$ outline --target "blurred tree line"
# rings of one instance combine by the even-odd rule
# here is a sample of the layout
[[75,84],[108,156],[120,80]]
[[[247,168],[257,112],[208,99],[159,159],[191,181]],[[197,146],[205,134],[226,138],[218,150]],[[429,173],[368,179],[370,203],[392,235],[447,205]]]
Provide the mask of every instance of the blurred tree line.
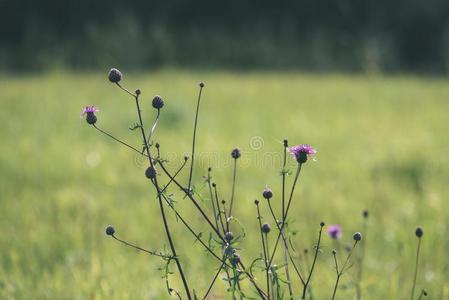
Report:
[[209,68],[265,68],[324,70],[449,73],[449,0],[306,0],[250,1],[246,0],[210,1],[169,0],[163,1],[141,0],[131,1],[105,0],[0,0],[0,70],[29,70],[56,67],[66,67],[88,69],[113,65],[135,69],[165,66],[177,66]]

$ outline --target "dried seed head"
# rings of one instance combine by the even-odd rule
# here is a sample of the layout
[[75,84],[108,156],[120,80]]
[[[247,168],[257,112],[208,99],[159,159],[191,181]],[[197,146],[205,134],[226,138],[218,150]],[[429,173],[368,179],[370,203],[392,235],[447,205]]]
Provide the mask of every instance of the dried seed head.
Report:
[[199,85],[201,88],[204,88],[205,84],[204,82],[200,82]]
[[323,221],[321,221],[320,224],[321,227],[324,227],[325,226],[325,222]]
[[422,228],[418,226],[415,231],[415,235],[419,238],[421,238],[423,235],[423,230]]
[[228,243],[232,241],[234,237],[232,232],[226,232],[224,236],[225,239]]
[[113,226],[112,225],[108,225],[105,230],[105,233],[110,236],[113,236],[115,234],[115,230]]
[[135,92],[135,93],[138,97],[141,93],[141,90],[140,89],[136,89]]
[[237,159],[241,157],[241,152],[239,148],[236,148],[232,150],[231,155],[232,158]]
[[332,251],[333,256],[334,254],[335,256],[337,252],[334,248]]
[[353,239],[358,242],[359,241],[361,241],[362,237],[361,233],[360,232],[356,232],[355,234],[354,232]]
[[184,161],[187,161],[189,158],[189,156],[185,155],[184,157]]
[[257,206],[259,204],[259,200],[256,199],[254,202]]
[[157,142],[156,142],[155,146],[158,150],[160,148],[160,144]]
[[154,179],[156,177],[157,173],[156,169],[152,166],[150,166],[146,169],[145,174],[148,179]]
[[267,234],[271,231],[271,227],[268,223],[264,223],[261,228],[262,232],[266,234]]
[[164,106],[164,102],[162,98],[158,95],[157,95],[153,98],[152,103],[152,105],[154,108],[159,110],[160,109]]
[[114,68],[113,68],[111,69],[110,69],[108,77],[109,81],[113,83],[117,83],[121,81],[122,79],[122,74],[118,69]]

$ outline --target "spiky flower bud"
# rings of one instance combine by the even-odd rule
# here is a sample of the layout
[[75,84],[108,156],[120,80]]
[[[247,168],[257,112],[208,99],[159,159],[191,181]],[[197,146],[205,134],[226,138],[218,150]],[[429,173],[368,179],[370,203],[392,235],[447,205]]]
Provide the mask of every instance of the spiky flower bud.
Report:
[[421,238],[423,235],[423,229],[421,227],[417,227],[415,231],[415,235],[419,238]]
[[334,248],[332,251],[333,256],[334,254],[335,256],[337,252]]
[[271,227],[268,223],[264,223],[261,228],[262,232],[266,234],[267,234],[271,231]]
[[259,200],[256,199],[254,202],[257,206],[259,204]]
[[204,82],[200,82],[199,85],[201,88],[204,88],[205,84]]
[[325,226],[325,222],[323,221],[321,221],[320,224],[321,227],[324,227]]
[[108,77],[109,81],[113,83],[117,83],[121,81],[122,79],[122,74],[119,70],[115,68],[111,68]]
[[283,142],[284,147],[287,148],[288,146],[288,140],[286,139],[284,139]]
[[153,108],[158,109],[158,110],[162,108],[164,106],[164,102],[162,98],[158,95],[157,95],[153,98],[152,103]]
[[156,169],[152,166],[150,166],[146,169],[145,174],[145,176],[149,179],[154,179],[156,177],[157,173]]
[[138,97],[141,93],[141,90],[140,89],[136,89],[135,92],[135,93]]
[[268,200],[272,198],[273,194],[272,190],[268,187],[265,187],[265,188],[262,194],[263,197]]
[[110,236],[113,236],[115,234],[115,230],[113,226],[112,225],[108,225],[105,230],[105,233]]
[[237,159],[241,157],[241,152],[239,148],[236,148],[232,150],[231,155],[232,158]]
[[360,232],[356,232],[355,234],[354,232],[353,239],[358,242],[359,241],[361,241],[362,237],[361,233]]

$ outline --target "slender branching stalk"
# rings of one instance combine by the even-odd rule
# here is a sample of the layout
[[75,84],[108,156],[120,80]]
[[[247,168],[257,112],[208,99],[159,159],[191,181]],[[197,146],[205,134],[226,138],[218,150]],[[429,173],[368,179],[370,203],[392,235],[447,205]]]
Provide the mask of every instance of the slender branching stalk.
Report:
[[141,247],[130,243],[117,237],[114,233],[112,236],[112,238],[113,238],[119,242],[127,246],[135,249],[139,251],[144,252],[153,256],[156,256],[162,258],[166,260],[174,259],[174,257],[172,256],[166,255],[162,253],[145,249]]
[[348,264],[356,246],[361,240],[361,234],[358,232],[354,234],[354,243],[351,249],[350,249],[345,261],[343,265],[339,269],[337,255],[337,251],[334,249],[332,252],[335,264],[336,275],[336,280],[333,291],[332,298],[330,299],[334,300],[336,295],[337,290],[341,277],[344,273],[350,266],[348,266]]
[[209,166],[206,180],[208,187],[210,198],[212,210],[214,216],[215,222],[215,227],[219,229],[218,219],[219,217],[217,210],[215,206],[215,202],[212,189],[212,185],[211,180],[212,180],[211,173],[212,169]]
[[[229,215],[228,219],[232,217],[234,200],[235,192],[236,179],[237,165],[237,159],[234,159],[233,175],[232,186],[231,197],[229,211]],[[229,220],[227,223],[227,231],[229,231]]]
[[363,274],[364,261],[366,245],[367,227],[368,218],[369,214],[368,210],[364,210],[363,213],[363,218],[362,231],[364,234],[364,243],[363,243],[359,246],[359,250],[360,254],[358,260],[358,270],[356,286],[356,300],[361,300],[362,298],[362,287],[361,289]]
[[322,222],[320,223],[320,227],[317,244],[315,246],[315,251],[314,256],[310,270],[307,278],[304,285],[303,286],[302,298],[301,299],[305,300],[307,288],[310,283],[310,281],[312,277],[316,262],[319,251],[320,251],[320,247],[322,232],[324,226],[324,222]]
[[[125,142],[117,138],[111,134],[98,127],[96,124],[92,124],[93,127],[100,132],[105,135],[111,138],[121,144],[127,147],[140,154],[142,154],[141,151]],[[146,156],[148,155],[144,154],[142,155]]]
[[268,258],[263,231],[262,230],[262,224],[259,206],[259,201],[257,200],[255,200],[255,202],[257,210],[257,217],[259,224],[259,230],[261,234],[261,238],[263,251],[265,267],[266,282],[267,288],[267,293],[269,297],[270,295],[270,288],[268,262]]
[[292,186],[289,198],[285,212],[284,217],[284,219],[281,226],[281,229],[276,239],[275,245],[269,262],[270,267],[274,258],[279,241],[282,233],[287,222],[286,219],[287,221],[288,212],[290,207],[294,192],[301,169],[302,164],[299,163],[298,166]]
[[[156,189],[162,218],[169,245],[179,272],[183,283],[187,298],[192,299],[189,288],[188,283],[176,252],[175,246],[171,235],[163,204],[160,188],[156,177],[151,181]],[[135,99],[136,109],[138,114],[139,124],[142,136],[144,147],[149,161],[150,167],[154,169],[153,160],[152,160],[148,142],[146,137],[144,124],[143,121],[139,101],[139,93],[134,94],[134,93],[129,92],[126,88],[122,87],[118,82],[116,84],[123,90],[129,94]]]
[[197,129],[198,119],[200,104],[201,99],[202,91],[204,87],[204,83],[201,82],[199,85],[200,87],[198,96],[197,101],[195,117],[192,141],[191,163],[189,177],[187,191],[189,193],[191,193],[191,189],[192,189],[191,185],[193,174],[194,163],[195,157],[196,134]]

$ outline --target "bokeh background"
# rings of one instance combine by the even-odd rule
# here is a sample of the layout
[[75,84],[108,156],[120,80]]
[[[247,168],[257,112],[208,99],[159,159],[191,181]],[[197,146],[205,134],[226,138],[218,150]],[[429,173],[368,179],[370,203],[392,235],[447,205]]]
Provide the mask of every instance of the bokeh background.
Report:
[[[140,135],[127,127],[137,120],[132,100],[106,79],[110,67],[118,67],[124,74],[123,84],[130,89],[141,88],[145,123],[149,125],[155,115],[150,99],[157,93],[166,100],[155,137],[174,171],[185,154],[189,154],[198,82],[206,82],[199,123],[198,154],[194,178],[205,209],[210,209],[204,177],[210,165],[222,198],[230,199],[232,171],[229,154],[238,145],[243,153],[237,176],[236,216],[246,227],[246,239],[240,244],[242,257],[247,261],[261,253],[253,200],[260,197],[265,184],[271,186],[275,195],[272,203],[278,208],[281,183],[279,157],[284,137],[292,144],[309,143],[318,148],[318,160],[305,165],[291,210],[297,259],[303,266],[308,259],[302,255],[304,249],[313,250],[319,222],[343,225],[343,236],[338,246],[325,236],[312,287],[316,299],[330,299],[334,273],[331,251],[351,241],[352,233],[362,228],[362,209],[371,211],[365,236],[366,254],[363,284],[364,299],[409,299],[416,246],[415,227],[422,224],[424,231],[418,289],[427,288],[430,299],[449,299],[449,186],[449,117],[449,81],[449,2],[440,0],[425,1],[229,1],[225,2],[205,1],[0,1],[0,141],[0,299],[167,299],[160,260],[133,251],[104,236],[104,227],[113,223],[119,236],[151,250],[164,250],[166,242],[153,189],[143,175],[146,167],[142,158],[94,131],[79,116],[83,105],[100,106],[98,125],[139,147]],[[170,214],[175,239],[188,276],[201,296],[218,266]],[[177,189],[172,188],[182,215],[189,216],[194,227],[207,234],[204,222]],[[353,299],[355,267],[345,277],[338,293],[339,299]],[[223,281],[212,292],[217,299],[227,298]],[[176,275],[169,277],[174,287],[182,289]],[[290,159],[289,168],[294,171],[295,163]],[[185,182],[186,171],[179,176]]]

